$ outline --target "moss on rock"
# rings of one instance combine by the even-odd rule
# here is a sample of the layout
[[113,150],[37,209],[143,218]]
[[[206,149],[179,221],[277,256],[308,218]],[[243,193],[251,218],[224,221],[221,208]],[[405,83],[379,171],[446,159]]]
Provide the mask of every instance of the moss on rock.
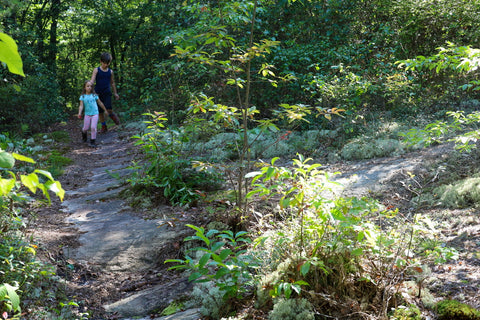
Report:
[[449,320],[453,319],[460,320],[480,320],[480,312],[474,308],[466,304],[459,302],[455,300],[444,300],[437,303],[437,308],[438,318],[441,320]]

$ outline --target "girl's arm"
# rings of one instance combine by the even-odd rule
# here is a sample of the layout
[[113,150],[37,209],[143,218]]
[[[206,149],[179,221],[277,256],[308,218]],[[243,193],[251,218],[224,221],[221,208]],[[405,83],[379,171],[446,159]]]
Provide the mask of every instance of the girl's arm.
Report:
[[119,100],[119,96],[117,92],[116,85],[115,83],[113,69],[111,72],[111,77],[110,82],[113,94],[114,94],[116,100]]
[[103,109],[106,115],[109,115],[109,112],[108,111],[100,99],[97,96],[97,100],[96,100],[98,105]]
[[79,107],[78,118],[81,119],[84,106],[83,101],[80,101]]

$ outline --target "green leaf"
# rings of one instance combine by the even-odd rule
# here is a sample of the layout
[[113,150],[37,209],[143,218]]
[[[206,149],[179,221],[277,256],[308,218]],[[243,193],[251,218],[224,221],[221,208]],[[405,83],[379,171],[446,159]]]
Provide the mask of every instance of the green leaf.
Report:
[[203,276],[203,274],[199,272],[195,272],[191,274],[188,279],[190,281],[195,281],[199,279],[199,278]]
[[308,286],[309,286],[309,283],[303,280],[298,280],[300,281],[296,281],[295,284],[301,286],[301,285]]
[[216,272],[215,277],[215,279],[219,279],[224,276],[228,274],[229,274],[229,270],[226,268],[221,268]]
[[49,179],[49,180],[54,181],[54,179],[50,172],[43,170],[37,169],[33,172],[41,174]]
[[0,285],[0,300],[4,300],[7,295],[7,288],[6,290],[5,284],[1,284],[3,285]]
[[63,201],[65,193],[64,189],[61,187],[61,183],[58,181],[49,181],[45,183],[45,184],[48,189],[49,190],[53,192],[59,197],[61,201]]
[[31,163],[35,163],[35,161],[31,158],[15,153],[12,153],[12,156],[17,160]]
[[4,179],[0,178],[0,196],[5,196],[9,194],[14,187],[15,185],[16,180],[14,178],[10,179]]
[[32,173],[28,175],[21,175],[21,180],[22,184],[28,188],[33,194],[35,194],[38,186],[39,184],[39,180],[38,176],[34,173]]
[[247,173],[245,176],[245,178],[252,178],[258,176],[262,174],[263,173],[259,171],[255,171],[253,172]]
[[20,309],[20,299],[17,293],[16,292],[16,288],[8,284],[4,284],[7,290],[8,295],[12,304],[13,308],[15,311],[19,311]]
[[[248,232],[244,231],[240,231],[235,234],[235,238],[239,238],[241,236],[248,234]],[[237,241],[240,241],[240,239],[237,239]]]
[[305,275],[309,272],[311,264],[309,263],[311,262],[307,262],[305,263],[301,266],[300,271],[303,276],[307,276]]
[[265,178],[265,180],[268,180],[272,178],[276,172],[275,168],[273,167],[268,167]]
[[301,292],[301,288],[300,285],[299,285],[295,283],[296,284],[294,284],[290,287],[298,294],[302,293]]
[[39,184],[38,187],[42,191],[44,195],[47,199],[49,204],[51,203],[51,199],[49,194],[48,191],[48,190],[44,184]]
[[9,169],[14,167],[15,161],[14,157],[9,153],[5,151],[1,151],[0,154],[0,167],[4,168],[8,168]]
[[176,263],[181,264],[185,263],[185,261],[181,259],[168,259],[163,262],[165,263]]
[[6,283],[5,283],[1,285],[0,286],[0,299],[3,300],[7,300],[11,302],[11,306],[14,311],[16,312],[21,311],[20,304],[20,299],[17,293],[16,292],[17,288],[10,285]]
[[218,250],[222,247],[223,247],[225,243],[221,241],[214,243],[211,248],[212,253],[213,252],[216,252]]
[[209,230],[206,234],[206,237],[210,238],[214,236],[215,234],[219,233],[219,231],[214,229]]
[[232,250],[230,249],[226,249],[222,250],[219,256],[222,260],[223,262],[232,252]]
[[210,259],[211,255],[210,253],[207,253],[205,254],[200,258],[199,263],[199,267],[203,268],[207,263]]
[[353,250],[351,251],[353,252],[351,252],[353,256],[357,257],[362,255],[363,253],[363,249],[361,248],[357,248]]
[[283,291],[284,293],[286,298],[289,299],[291,295],[292,291],[292,285],[289,283],[281,283],[279,286],[279,292]]
[[220,256],[216,254],[212,254],[211,258],[215,261],[213,262],[217,262],[213,264],[216,264],[214,265],[222,264],[223,262],[223,261]]
[[17,46],[14,40],[9,36],[5,34],[0,32],[0,61],[5,62],[7,65],[10,72],[21,75],[21,76],[25,76],[23,70],[23,64],[20,56],[18,52]]

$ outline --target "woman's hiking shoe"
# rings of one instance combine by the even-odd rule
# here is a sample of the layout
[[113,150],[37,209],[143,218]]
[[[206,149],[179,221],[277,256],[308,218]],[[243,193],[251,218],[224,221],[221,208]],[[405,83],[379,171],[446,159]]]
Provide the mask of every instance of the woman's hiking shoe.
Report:
[[113,120],[116,125],[119,125],[120,124],[120,120],[118,116],[114,113],[113,112],[109,114],[109,117]]
[[106,133],[108,131],[107,126],[102,124],[102,129],[101,127],[100,133]]
[[87,132],[83,132],[82,130],[82,140],[84,143],[87,142]]

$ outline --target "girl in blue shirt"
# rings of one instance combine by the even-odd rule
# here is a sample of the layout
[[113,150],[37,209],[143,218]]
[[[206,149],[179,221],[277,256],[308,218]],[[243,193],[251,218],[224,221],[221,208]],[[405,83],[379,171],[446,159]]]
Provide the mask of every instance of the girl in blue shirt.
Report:
[[85,81],[82,91],[82,94],[79,99],[80,101],[78,116],[81,120],[83,110],[85,110],[84,124],[82,130],[82,138],[83,142],[87,142],[87,132],[89,128],[91,132],[90,147],[96,147],[96,141],[97,127],[99,116],[98,105],[102,108],[108,117],[108,111],[93,89],[93,85],[91,81]]

